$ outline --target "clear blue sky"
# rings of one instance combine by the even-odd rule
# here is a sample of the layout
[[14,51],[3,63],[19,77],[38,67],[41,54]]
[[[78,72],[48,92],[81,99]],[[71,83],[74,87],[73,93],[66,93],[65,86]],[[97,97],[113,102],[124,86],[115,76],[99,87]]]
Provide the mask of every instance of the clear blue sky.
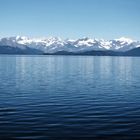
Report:
[[21,35],[32,37],[54,36],[58,36],[64,38],[78,38],[87,36],[92,37],[110,39],[117,38],[122,36],[129,37],[140,40],[140,0],[0,0],[0,37],[6,36],[10,36]]

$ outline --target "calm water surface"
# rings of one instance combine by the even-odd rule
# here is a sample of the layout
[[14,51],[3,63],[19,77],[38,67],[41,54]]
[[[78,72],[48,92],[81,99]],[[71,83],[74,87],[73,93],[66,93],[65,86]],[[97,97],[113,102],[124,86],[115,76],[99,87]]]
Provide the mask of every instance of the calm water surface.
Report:
[[13,56],[1,55],[0,58],[0,139],[60,139],[58,140],[66,139],[86,139],[113,140],[117,140],[140,139],[140,57],[105,57],[83,56]]

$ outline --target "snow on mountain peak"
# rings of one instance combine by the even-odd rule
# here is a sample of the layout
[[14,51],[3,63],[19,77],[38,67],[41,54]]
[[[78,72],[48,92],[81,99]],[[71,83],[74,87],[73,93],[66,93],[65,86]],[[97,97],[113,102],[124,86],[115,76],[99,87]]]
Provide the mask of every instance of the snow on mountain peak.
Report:
[[88,46],[86,47],[91,46],[95,43],[94,39],[86,38],[81,39],[77,40],[77,45],[75,46]]
[[133,39],[122,37],[118,39],[110,40],[109,40],[90,38],[86,37],[75,40],[70,39],[62,40],[61,38],[57,37],[31,38],[29,38],[25,36],[17,36],[15,37],[1,38],[0,41],[0,46],[3,45],[3,46],[6,45],[13,47],[19,47],[28,46],[29,48],[33,48],[38,49],[42,51],[47,52],[65,51],[80,51],[99,50],[106,50],[121,51],[125,51],[138,47],[140,47],[140,42],[136,41],[131,40]]
[[129,38],[122,37],[118,39],[115,39],[115,41],[122,42],[122,44],[126,43],[130,44],[134,42],[133,40]]
[[24,36],[16,36],[16,38],[15,36],[16,40],[28,40],[28,37]]

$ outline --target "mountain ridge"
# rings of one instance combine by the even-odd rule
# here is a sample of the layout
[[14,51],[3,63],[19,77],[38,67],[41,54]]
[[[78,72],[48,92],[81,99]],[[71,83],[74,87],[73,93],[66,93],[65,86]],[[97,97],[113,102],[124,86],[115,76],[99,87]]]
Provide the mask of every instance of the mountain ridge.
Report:
[[99,54],[101,53],[98,52],[105,52],[101,54],[106,54],[106,52],[113,52],[113,54],[125,54],[122,52],[126,52],[140,47],[140,42],[129,38],[122,37],[118,39],[109,40],[99,39],[95,39],[89,38],[87,37],[73,40],[71,39],[62,40],[62,39],[58,37],[38,38],[30,38],[23,36],[18,36],[14,37],[0,38],[0,54],[3,53],[11,53],[5,49],[5,51],[4,52],[4,47],[6,48],[8,45],[8,49],[9,47],[12,53],[12,51],[16,52],[15,50],[17,49],[17,55],[19,50],[20,53],[35,54],[56,54],[62,52],[68,53],[77,54],[82,53],[80,54],[85,54],[88,52],[93,52]]

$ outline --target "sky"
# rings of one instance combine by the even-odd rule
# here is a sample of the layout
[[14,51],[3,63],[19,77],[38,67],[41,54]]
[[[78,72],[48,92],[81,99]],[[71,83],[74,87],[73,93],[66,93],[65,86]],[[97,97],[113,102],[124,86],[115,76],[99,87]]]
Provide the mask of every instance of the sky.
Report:
[[77,38],[85,37],[110,39],[119,38],[123,36],[135,39],[140,40],[140,0],[0,0],[0,37],[15,36],[19,35],[23,36],[34,37],[47,37],[49,36],[58,37],[58,36],[65,39],[68,38],[74,39]]

